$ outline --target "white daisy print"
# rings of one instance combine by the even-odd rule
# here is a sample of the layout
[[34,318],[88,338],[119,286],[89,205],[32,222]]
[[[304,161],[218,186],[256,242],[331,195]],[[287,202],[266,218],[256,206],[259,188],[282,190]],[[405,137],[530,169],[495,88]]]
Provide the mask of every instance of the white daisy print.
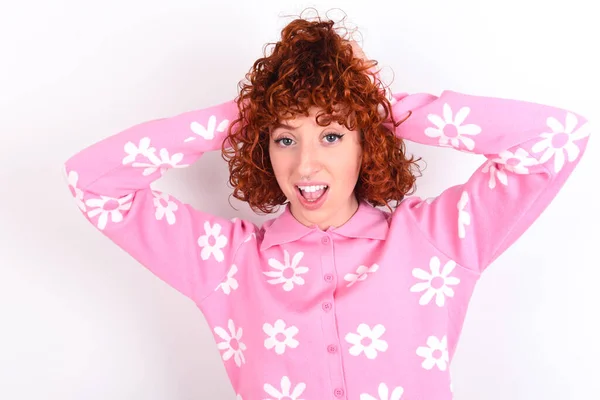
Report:
[[132,142],[127,142],[124,147],[124,151],[128,154],[122,159],[122,164],[125,165],[133,163],[139,155],[148,158],[150,154],[154,154],[156,151],[156,149],[150,146],[150,138],[145,137],[142,138],[137,146]]
[[490,173],[490,178],[488,183],[489,189],[494,189],[496,186],[496,179],[502,184],[506,186],[508,185],[508,178],[506,172],[508,170],[518,174],[529,174],[529,167],[539,164],[539,163],[536,159],[531,157],[524,149],[519,148],[513,152],[509,150],[504,151],[498,154],[496,158],[490,158],[482,169],[482,173]]
[[197,243],[202,248],[201,257],[204,260],[208,260],[211,255],[219,262],[224,261],[224,254],[222,250],[226,245],[228,241],[226,236],[220,234],[221,230],[221,226],[216,222],[211,228],[210,222],[206,221],[204,222],[205,235],[199,237]]
[[210,116],[206,127],[199,123],[195,121],[190,124],[190,129],[197,136],[192,136],[185,139],[184,142],[194,141],[198,136],[206,140],[210,140],[214,139],[215,135],[215,130],[218,132],[224,132],[227,128],[229,124],[229,120],[225,119],[216,127],[216,116],[212,115],[214,116]]
[[239,394],[236,395],[236,400],[243,400],[242,396]]
[[376,272],[379,268],[378,264],[373,264],[370,268],[362,265],[357,268],[356,273],[349,273],[344,276],[344,280],[348,281],[347,288],[359,281],[363,281],[367,278],[368,274]]
[[385,327],[381,324],[375,325],[372,330],[367,324],[362,323],[358,326],[357,333],[346,333],[345,340],[354,346],[349,349],[350,355],[357,356],[364,352],[365,356],[369,359],[376,359],[378,352],[385,352],[388,348],[388,343],[380,338],[385,331]]
[[[147,137],[141,139],[138,146],[131,142],[129,142],[125,145],[124,149],[127,154],[122,161],[123,165],[131,163],[132,167],[137,168],[144,168],[143,173],[144,176],[148,176],[158,171],[162,174],[167,170],[171,168],[183,168],[189,166],[186,164],[179,164],[183,158],[183,153],[177,153],[170,156],[168,150],[163,148],[159,152],[159,156],[156,155],[156,149],[150,146],[150,139]],[[147,162],[136,161],[139,155],[146,157]]]
[[435,366],[442,371],[446,370],[449,360],[449,356],[447,348],[447,337],[443,336],[441,340],[434,336],[430,336],[427,340],[427,346],[418,347],[416,354],[423,358],[422,367],[427,370],[431,370]]
[[219,284],[215,290],[222,289],[225,294],[228,295],[239,287],[238,281],[233,277],[238,271],[237,265],[233,264],[229,270],[225,279],[222,283]]
[[459,238],[464,239],[466,236],[466,225],[470,225],[471,221],[471,217],[469,213],[465,209],[466,206],[469,200],[468,192],[463,191],[460,199],[457,204],[458,212],[458,234]]
[[450,106],[446,102],[443,106],[443,117],[433,114],[428,114],[428,120],[435,125],[435,128],[429,127],[425,129],[425,134],[430,137],[435,138],[439,138],[439,146],[451,146],[458,149],[461,143],[471,152],[475,146],[474,140],[467,136],[472,135],[478,135],[481,131],[481,127],[474,124],[463,124],[470,112],[470,107],[463,107],[454,115]]
[[84,212],[86,211],[86,207],[83,200],[84,196],[83,191],[77,187],[79,177],[77,171],[70,171],[67,176],[67,181],[72,195],[79,209]]
[[504,165],[506,169],[511,171],[517,174],[529,174],[529,167],[540,164],[535,158],[531,157],[529,153],[522,148],[518,148],[513,152],[509,150],[506,150],[499,153],[497,158],[492,159],[492,161]]
[[403,388],[399,386],[393,389],[390,395],[388,387],[385,383],[380,383],[378,389],[378,396],[373,396],[369,394],[360,394],[360,400],[401,400],[404,390]]
[[112,223],[117,223],[123,220],[123,212],[131,209],[133,194],[129,194],[120,198],[114,198],[106,196],[101,196],[98,198],[93,198],[89,199],[85,202],[86,206],[90,208],[87,213],[88,217],[92,218],[99,215],[97,222],[97,226],[100,230],[104,230],[107,224],[109,216]]
[[164,218],[170,226],[176,222],[176,218],[174,212],[178,210],[178,206],[175,202],[171,200],[168,194],[155,191],[152,191],[153,197],[154,195],[153,203],[155,207],[155,215],[156,219],[160,221]]
[[272,285],[283,283],[283,289],[286,291],[291,291],[294,287],[294,285],[303,285],[305,282],[303,278],[298,275],[304,274],[310,270],[304,266],[298,266],[304,254],[302,251],[295,254],[291,262],[290,261],[290,255],[287,250],[284,250],[284,263],[282,263],[278,260],[274,258],[270,258],[267,263],[277,271],[262,272],[267,276],[274,279],[267,280]]
[[236,365],[239,367],[246,361],[243,353],[246,349],[245,344],[241,341],[243,333],[241,326],[236,331],[235,325],[233,320],[229,319],[228,322],[229,333],[221,327],[215,327],[214,331],[223,341],[218,343],[217,346],[219,350],[225,350],[222,355],[222,358],[225,362],[233,357]]
[[412,272],[413,276],[424,281],[414,284],[410,289],[411,292],[425,292],[420,296],[419,305],[425,305],[429,304],[432,298],[436,296],[436,305],[441,308],[445,303],[445,297],[454,297],[454,290],[448,285],[456,285],[460,282],[459,278],[451,276],[450,275],[456,266],[455,262],[451,260],[446,263],[440,272],[441,261],[437,256],[433,256],[430,260],[429,264],[430,272],[415,267]]
[[482,169],[482,173],[486,174],[490,173],[490,179],[489,177],[488,185],[490,189],[494,189],[496,186],[496,182],[497,180],[506,187],[508,184],[508,178],[505,170],[499,166],[496,162],[489,160]]
[[279,355],[283,355],[287,347],[294,348],[298,347],[299,343],[294,337],[298,334],[299,329],[295,326],[286,327],[285,321],[278,319],[273,326],[267,322],[263,326],[263,330],[269,337],[264,342],[265,348],[269,350],[275,348],[275,352]]
[[143,175],[147,176],[159,171],[161,175],[167,170],[173,168],[183,168],[189,166],[186,164],[179,164],[183,158],[183,153],[177,153],[170,156],[167,149],[162,148],[159,152],[160,157],[157,157],[154,153],[148,154],[148,159],[151,163],[134,162],[131,166],[139,168],[144,168]]
[[269,384],[264,384],[264,391],[270,396],[274,397],[274,399],[269,398],[264,400],[302,400],[300,397],[306,389],[306,383],[298,383],[292,390],[292,385],[290,380],[287,376],[283,376],[281,380],[280,385],[281,389],[277,389]]
[[550,116],[547,120],[547,124],[552,132],[545,132],[541,134],[542,140],[533,145],[532,150],[535,153],[543,152],[539,162],[543,164],[554,157],[554,168],[555,172],[559,172],[563,167],[565,163],[565,158],[570,162],[576,160],[580,153],[580,148],[573,142],[590,136],[591,125],[587,122],[576,130],[575,129],[578,123],[577,117],[568,111],[564,125],[555,118]]

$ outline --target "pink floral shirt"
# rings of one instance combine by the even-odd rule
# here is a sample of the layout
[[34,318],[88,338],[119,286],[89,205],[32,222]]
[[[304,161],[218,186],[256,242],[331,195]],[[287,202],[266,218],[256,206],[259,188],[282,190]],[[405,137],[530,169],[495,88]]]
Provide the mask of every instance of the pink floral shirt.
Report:
[[396,130],[406,140],[484,155],[487,159],[464,184],[448,188],[436,198],[407,197],[392,214],[362,203],[357,213],[343,226],[325,231],[300,225],[288,211],[260,227],[240,219],[230,220],[207,214],[150,187],[166,169],[187,167],[205,152],[220,149],[229,123],[238,115],[234,102],[142,123],[84,149],[66,162],[69,185],[80,209],[94,226],[165,282],[194,301],[207,319],[238,399],[317,400],[329,399],[442,400],[452,399],[449,370],[473,289],[484,269],[514,243],[551,202],[581,158],[588,141],[589,126],[582,116],[565,110],[522,101],[473,96],[445,90],[439,97],[428,94],[394,94],[393,113],[400,120],[411,110],[411,117]]

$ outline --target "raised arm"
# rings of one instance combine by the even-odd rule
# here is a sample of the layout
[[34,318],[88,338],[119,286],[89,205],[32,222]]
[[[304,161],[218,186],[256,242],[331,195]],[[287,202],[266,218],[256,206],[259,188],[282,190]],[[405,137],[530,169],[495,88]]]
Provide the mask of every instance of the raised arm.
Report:
[[92,145],[71,157],[65,165],[69,185],[79,207],[88,220],[104,234],[164,281],[188,297],[198,301],[215,289],[230,268],[232,259],[238,247],[256,229],[253,225],[241,220],[234,223],[199,211],[167,194],[151,189],[151,183],[161,177],[166,169],[187,167],[198,159],[205,151],[220,150],[229,125],[237,115],[237,105],[232,101],[209,108],[188,112],[169,118],[159,119],[141,123]]
[[408,119],[397,128],[396,133],[402,138],[419,143],[454,148],[458,150],[484,155],[487,159],[473,174],[466,183],[449,188],[435,199],[407,198],[395,212],[408,212],[427,240],[456,262],[470,269],[482,271],[519,238],[552,201],[579,161],[587,145],[590,128],[583,117],[567,110],[523,101],[475,96],[446,91],[438,97],[430,94],[394,95],[392,110],[396,119],[401,120],[410,113]]

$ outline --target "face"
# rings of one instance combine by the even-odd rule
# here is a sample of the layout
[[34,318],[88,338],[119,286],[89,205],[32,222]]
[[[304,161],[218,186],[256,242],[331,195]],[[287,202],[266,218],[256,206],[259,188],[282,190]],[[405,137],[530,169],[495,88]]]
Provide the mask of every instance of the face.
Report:
[[360,171],[362,151],[360,141],[360,134],[358,130],[349,130],[335,122],[325,127],[318,125],[316,119],[318,109],[313,107],[309,116],[299,115],[292,119],[280,121],[280,125],[272,131],[269,148],[271,161],[278,184],[289,201],[291,214],[301,223],[307,226],[317,225],[322,230],[343,225],[357,210],[358,204],[354,191]]

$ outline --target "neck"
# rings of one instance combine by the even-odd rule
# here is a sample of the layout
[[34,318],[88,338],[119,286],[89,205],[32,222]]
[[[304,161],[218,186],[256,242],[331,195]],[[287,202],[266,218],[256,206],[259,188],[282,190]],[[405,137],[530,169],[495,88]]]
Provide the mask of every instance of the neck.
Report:
[[347,206],[340,209],[331,215],[327,217],[327,219],[321,222],[310,221],[295,213],[293,207],[290,207],[290,211],[296,220],[302,224],[309,227],[317,226],[320,230],[325,231],[331,228],[338,228],[348,222],[357,211],[359,207],[359,203],[355,196],[352,196],[351,201],[347,205]]

